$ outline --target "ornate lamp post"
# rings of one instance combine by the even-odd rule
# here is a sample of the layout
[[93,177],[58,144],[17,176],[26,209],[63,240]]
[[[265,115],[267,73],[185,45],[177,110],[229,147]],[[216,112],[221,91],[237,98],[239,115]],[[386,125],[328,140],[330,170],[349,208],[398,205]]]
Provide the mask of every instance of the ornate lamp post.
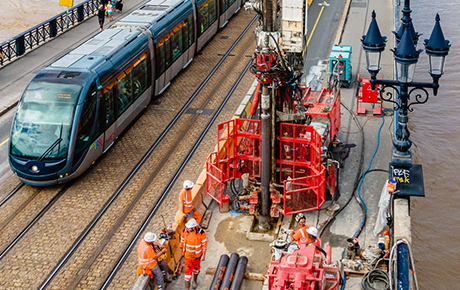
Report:
[[[381,85],[380,95],[383,100],[395,103],[395,108],[399,113],[399,120],[393,143],[392,165],[410,168],[412,165],[410,149],[412,143],[409,138],[410,134],[407,127],[408,119],[408,111],[413,111],[412,105],[417,104],[422,104],[427,102],[429,96],[427,88],[432,88],[436,97],[439,86],[438,82],[443,73],[445,58],[449,51],[450,46],[449,41],[445,39],[439,23],[440,19],[439,15],[436,15],[436,22],[430,38],[425,40],[425,50],[429,57],[430,64],[430,68],[429,72],[433,80],[433,83],[417,82],[413,82],[413,78],[419,55],[422,51],[416,49],[419,34],[414,30],[410,16],[409,0],[405,0],[405,6],[403,10],[403,23],[399,32],[395,33],[398,40],[399,44],[395,50],[393,50],[396,70],[396,80],[380,80],[375,78],[380,69],[380,64],[381,52],[385,50],[386,37],[382,37],[375,18],[376,16],[375,11],[372,12],[372,20],[367,33],[361,40],[363,48],[366,53],[367,69],[371,75],[372,90],[377,85]],[[392,93],[388,92],[384,94],[386,88],[391,88],[395,90],[399,96],[399,101],[392,100]],[[419,90],[414,94],[414,99],[410,102],[410,98],[415,90]],[[421,90],[424,94],[420,93]]]

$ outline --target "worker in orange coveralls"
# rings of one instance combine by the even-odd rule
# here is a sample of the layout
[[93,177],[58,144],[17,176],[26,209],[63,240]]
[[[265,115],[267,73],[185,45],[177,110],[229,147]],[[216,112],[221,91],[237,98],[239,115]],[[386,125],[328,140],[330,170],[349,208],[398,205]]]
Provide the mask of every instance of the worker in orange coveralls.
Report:
[[[317,228],[313,227],[311,227],[306,230],[306,231],[308,235],[308,242],[309,246],[311,244],[316,246],[320,248],[322,247],[322,242],[320,238],[318,236],[317,238],[318,232]],[[320,250],[316,249],[316,253],[320,254]]]
[[184,261],[185,290],[189,290],[193,274],[192,288],[195,289],[197,288],[197,278],[200,271],[200,267],[201,261],[205,261],[205,255],[207,247],[207,236],[205,231],[201,228],[199,226],[196,220],[192,218],[186,223],[185,228],[181,236],[180,246],[182,250],[182,254],[184,257]]
[[291,239],[294,241],[298,241],[302,238],[308,238],[307,230],[309,227],[310,226],[306,225],[306,218],[304,214],[302,213],[300,213],[296,215],[295,219],[296,221],[299,225],[299,229],[294,232],[291,232]]
[[199,224],[202,218],[201,214],[194,208],[192,202],[193,202],[192,197],[191,189],[193,188],[194,184],[191,180],[186,180],[183,184],[183,188],[180,193],[179,198],[179,209],[183,214],[186,220],[185,219],[186,222],[193,218],[197,221],[198,225]]
[[[144,236],[140,243],[138,247],[138,256],[139,266],[137,272],[138,276],[144,273],[150,276],[151,280],[150,281],[152,284],[154,276],[158,289],[159,290],[164,290],[164,279],[163,274],[158,265],[157,259],[166,252],[166,248],[163,247],[163,249],[157,253],[156,253],[153,246],[162,246],[154,241],[157,239],[155,233],[147,232]],[[153,284],[152,287],[153,290]]]

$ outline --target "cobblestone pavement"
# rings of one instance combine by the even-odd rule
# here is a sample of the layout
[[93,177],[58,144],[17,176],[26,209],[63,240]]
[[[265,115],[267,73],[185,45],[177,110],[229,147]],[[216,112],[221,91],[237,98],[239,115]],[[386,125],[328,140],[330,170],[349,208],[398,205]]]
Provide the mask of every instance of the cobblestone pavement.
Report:
[[[0,263],[1,289],[24,288],[37,288],[48,275],[84,229],[94,217],[155,140],[174,117],[191,94],[227,50],[247,24],[252,20],[255,14],[242,11],[232,19],[224,30],[220,31],[188,68],[179,75],[166,92],[149,106],[144,114],[107,154],[73,184],[72,186],[10,252]],[[127,242],[136,230],[159,193],[163,190],[166,182],[176,170],[185,155],[211,117],[206,115],[198,116],[189,131],[182,137],[183,127],[192,122],[194,115],[186,114],[167,136],[119,197],[62,270],[51,283],[49,288],[54,289],[73,288],[81,278],[81,282],[77,288],[98,288]],[[211,130],[186,168],[176,185],[158,213],[164,215],[166,220],[170,219],[177,208],[177,197],[182,181],[187,178],[194,179],[204,162],[205,158],[215,145],[215,130]],[[218,120],[222,122],[230,118],[248,87],[252,78],[248,73],[243,81],[244,86],[239,87]],[[135,277],[136,266],[132,264],[132,256],[115,280],[116,288],[129,288]],[[104,239],[111,236],[111,230],[131,203],[134,207],[101,254],[95,256],[97,249]],[[133,203],[137,194],[149,177],[152,171],[160,165],[165,165],[156,177],[138,203]],[[204,89],[202,94],[192,103],[191,108],[200,108],[208,95],[220,80],[215,80]],[[231,86],[231,82],[223,82],[221,86],[222,94],[215,95],[206,107],[215,111],[217,105]],[[161,161],[179,137],[181,141],[166,163]],[[237,55],[242,50],[247,49],[244,56],[251,56],[253,49],[240,45],[232,54]],[[149,226],[149,230],[157,231],[162,224],[161,220],[155,219]],[[237,63],[231,74],[238,74],[247,62]],[[232,61],[226,61],[220,71],[225,72],[232,65]],[[241,43],[248,43],[253,36],[250,31]],[[29,204],[47,196],[40,193]],[[34,271],[22,271],[24,265]],[[11,179],[18,179],[13,176],[6,182],[14,183]]]

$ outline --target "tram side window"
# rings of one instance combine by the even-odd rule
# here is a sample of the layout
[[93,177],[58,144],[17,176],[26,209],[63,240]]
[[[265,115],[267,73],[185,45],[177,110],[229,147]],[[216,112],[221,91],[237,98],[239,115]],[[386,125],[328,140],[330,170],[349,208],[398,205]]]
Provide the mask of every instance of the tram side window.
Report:
[[191,44],[189,42],[188,30],[189,30],[188,26],[189,26],[187,19],[183,22],[183,26],[181,30],[182,31],[183,43],[183,52],[184,52],[189,48]]
[[182,53],[182,31],[181,33],[182,27],[182,22],[180,25],[176,27],[173,31],[173,34],[171,38],[171,43],[172,47],[173,57],[172,61],[174,62]]
[[168,69],[171,63],[171,46],[170,35],[168,35],[165,39],[164,45],[165,47],[165,63],[166,69]]
[[131,71],[126,70],[128,71],[123,72],[117,79],[118,79],[117,87],[118,91],[118,116],[119,116],[128,108],[131,103],[132,105],[132,92],[131,79],[132,75]]
[[194,40],[194,22],[193,17],[194,16],[190,15],[187,20],[188,24],[188,45],[189,47],[193,44]]
[[165,49],[164,42],[163,40],[156,44],[156,61],[157,73],[157,77],[158,77],[165,72],[165,63],[166,65],[165,58]]
[[114,83],[111,83],[110,85],[103,89],[103,96],[104,106],[100,106],[100,108],[106,110],[100,114],[101,122],[101,129],[105,131],[113,122],[115,118],[115,106],[114,99],[115,91],[115,87]]
[[211,25],[216,19],[217,18],[216,11],[216,4],[215,0],[208,0],[201,6],[199,10],[200,20],[200,34],[204,33]]
[[82,111],[79,122],[75,147],[73,163],[75,165],[79,161],[82,156],[84,151],[90,144],[92,140],[90,138],[91,130],[93,127],[96,113],[97,99],[97,94],[96,85],[97,84],[93,83],[90,88],[87,95]]
[[147,56],[145,53],[145,55],[135,62],[134,67],[132,71],[133,78],[134,98],[135,101],[142,93],[146,91],[149,86],[148,71],[147,60]]

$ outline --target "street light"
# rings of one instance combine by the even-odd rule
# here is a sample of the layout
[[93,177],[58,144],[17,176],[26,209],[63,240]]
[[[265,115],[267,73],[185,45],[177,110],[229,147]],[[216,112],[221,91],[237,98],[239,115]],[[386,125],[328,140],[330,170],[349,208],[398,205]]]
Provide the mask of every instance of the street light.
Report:
[[[415,67],[418,61],[419,55],[422,51],[416,49],[419,35],[414,29],[410,15],[411,11],[409,5],[409,0],[405,0],[401,29],[395,34],[397,39],[397,47],[393,50],[396,72],[396,80],[389,80],[377,79],[376,77],[380,69],[381,53],[385,50],[386,37],[382,36],[376,20],[376,15],[374,10],[372,13],[372,19],[366,35],[361,39],[363,48],[366,53],[366,59],[367,69],[371,76],[372,91],[376,85],[380,85],[380,96],[383,100],[391,102],[395,104],[395,110],[399,112],[398,124],[393,140],[392,161],[391,166],[400,167],[410,169],[412,165],[410,149],[412,143],[409,138],[410,134],[407,127],[408,119],[408,111],[413,111],[412,105],[417,104],[422,104],[427,102],[429,95],[426,89],[431,87],[436,97],[439,86],[438,82],[443,73],[444,69],[445,58],[449,51],[450,45],[448,40],[445,40],[440,24],[440,18],[437,13],[434,27],[430,38],[425,40],[425,50],[429,58],[430,67],[429,72],[433,80],[433,83],[417,82],[413,82]],[[394,100],[390,92],[384,93],[386,88],[392,88],[399,96],[399,100]],[[411,95],[415,90],[413,101],[409,103]]]

